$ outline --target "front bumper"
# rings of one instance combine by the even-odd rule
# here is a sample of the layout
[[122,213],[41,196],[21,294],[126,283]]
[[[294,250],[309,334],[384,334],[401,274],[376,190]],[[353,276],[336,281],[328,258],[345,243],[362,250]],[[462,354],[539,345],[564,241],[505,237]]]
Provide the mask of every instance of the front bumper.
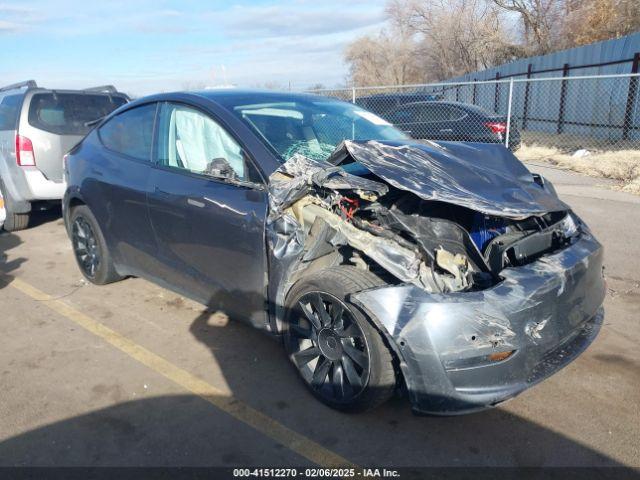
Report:
[[[431,294],[411,285],[384,287],[354,294],[351,299],[371,314],[396,348],[406,384],[414,410],[421,413],[452,414],[469,412],[493,406],[512,397],[549,376],[573,360],[593,341],[601,326],[603,315],[602,306],[606,289],[602,271],[603,247],[586,231],[575,243],[560,251],[543,257],[528,265],[501,271],[502,282],[484,291],[443,294]],[[487,355],[514,350],[513,354],[503,361],[490,361]]]

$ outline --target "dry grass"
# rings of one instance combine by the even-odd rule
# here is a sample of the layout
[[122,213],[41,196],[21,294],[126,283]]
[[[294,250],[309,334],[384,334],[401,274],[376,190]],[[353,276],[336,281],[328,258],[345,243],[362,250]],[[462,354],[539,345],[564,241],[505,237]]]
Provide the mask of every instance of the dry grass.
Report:
[[617,181],[616,188],[626,192],[640,195],[640,150],[594,151],[589,155],[582,157],[576,157],[554,148],[535,145],[524,145],[516,153],[519,159],[523,161],[541,162],[594,177],[611,179]]

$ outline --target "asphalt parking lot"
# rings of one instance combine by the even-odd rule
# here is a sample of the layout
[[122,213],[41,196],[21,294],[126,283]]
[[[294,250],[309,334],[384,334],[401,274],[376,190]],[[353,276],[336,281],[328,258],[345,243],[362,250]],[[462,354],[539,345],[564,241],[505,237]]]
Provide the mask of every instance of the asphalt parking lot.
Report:
[[199,305],[135,277],[103,288],[85,284],[78,270],[58,212],[39,215],[30,230],[0,236],[0,465],[129,466],[271,466],[351,463],[364,466],[640,466],[640,198],[600,187],[595,179],[531,166],[552,179],[562,197],[586,220],[606,248],[607,299],[605,323],[598,339],[579,359],[543,383],[491,411],[457,417],[417,417],[411,414],[407,399],[397,398],[373,412],[351,416],[332,411],[312,398],[290,367],[279,343],[241,323],[228,320],[222,313],[209,314]]

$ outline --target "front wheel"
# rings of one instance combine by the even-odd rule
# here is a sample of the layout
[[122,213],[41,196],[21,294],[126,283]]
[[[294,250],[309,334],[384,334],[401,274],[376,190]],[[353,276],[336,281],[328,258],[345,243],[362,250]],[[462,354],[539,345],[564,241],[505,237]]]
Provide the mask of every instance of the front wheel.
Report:
[[362,411],[374,408],[385,402],[392,395],[396,385],[396,375],[392,356],[381,335],[358,307],[348,301],[349,294],[383,284],[378,278],[370,272],[351,267],[340,266],[327,269],[300,280],[292,288],[287,297],[287,313],[283,335],[285,347],[290,359],[305,383],[315,396],[330,407],[346,411]]

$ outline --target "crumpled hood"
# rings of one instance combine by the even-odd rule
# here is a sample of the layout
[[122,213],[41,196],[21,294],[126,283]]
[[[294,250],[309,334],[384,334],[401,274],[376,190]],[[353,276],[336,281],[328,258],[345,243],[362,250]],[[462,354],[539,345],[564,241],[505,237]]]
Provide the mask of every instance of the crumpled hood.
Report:
[[335,164],[343,163],[348,155],[394,187],[411,192],[423,199],[450,203],[492,215],[517,219],[570,209],[554,192],[539,185],[524,165],[504,146],[491,144],[445,142],[409,143],[369,141],[363,142],[346,140],[332,155],[328,162]]

